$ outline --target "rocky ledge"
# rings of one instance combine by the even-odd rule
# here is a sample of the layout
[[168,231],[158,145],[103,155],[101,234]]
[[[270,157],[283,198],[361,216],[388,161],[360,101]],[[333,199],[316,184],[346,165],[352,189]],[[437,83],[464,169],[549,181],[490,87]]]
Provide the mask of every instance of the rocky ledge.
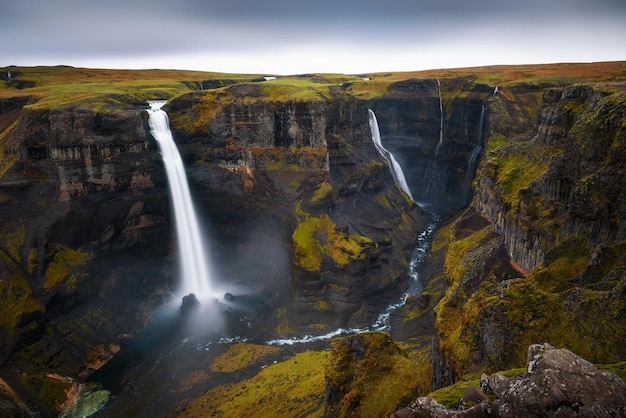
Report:
[[480,388],[468,386],[464,391],[464,397],[460,399],[458,409],[448,409],[430,397],[419,397],[412,406],[396,412],[395,417],[408,417],[427,416],[440,418],[451,417],[619,417],[626,416],[626,382],[613,373],[600,371],[596,366],[566,349],[558,349],[546,343],[530,345],[528,349],[526,373],[510,377],[497,373],[490,376],[483,374],[480,380]]

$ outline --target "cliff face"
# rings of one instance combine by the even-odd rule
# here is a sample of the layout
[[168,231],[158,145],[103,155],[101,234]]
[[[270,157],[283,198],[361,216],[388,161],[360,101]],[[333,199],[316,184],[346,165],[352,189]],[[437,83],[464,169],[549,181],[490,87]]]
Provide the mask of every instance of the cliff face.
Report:
[[432,79],[403,81],[391,85],[384,97],[373,101],[370,106],[377,116],[384,145],[391,151],[402,166],[415,200],[428,209],[441,214],[451,214],[465,207],[471,198],[471,185],[475,170],[484,148],[484,123],[486,117],[484,103],[493,89],[485,85],[470,83],[471,79],[452,78],[441,80]]
[[[626,356],[623,348],[626,335],[615,324],[625,320],[624,232],[625,194],[621,180],[625,176],[624,83],[585,84],[543,89],[534,128],[507,139],[501,133],[499,119],[515,117],[516,113],[504,111],[511,96],[496,96],[489,100],[489,152],[478,170],[476,194],[470,211],[444,231],[449,235],[444,271],[449,288],[436,310],[435,386],[441,386],[472,370],[505,368],[522,364],[524,346],[536,341],[546,341],[567,347],[595,362],[608,363],[623,360]],[[483,226],[468,230],[465,218],[483,216]],[[499,265],[489,264],[487,254],[498,254]]]
[[[167,283],[159,271],[169,251],[169,238],[165,241],[154,238],[170,235],[167,218],[168,200],[162,181],[161,167],[144,128],[144,121],[139,110],[123,110],[110,115],[73,107],[44,111],[22,108],[26,101],[18,106],[3,110],[3,116],[10,115],[14,121],[2,134],[3,169],[0,184],[3,217],[0,228],[3,243],[1,251],[2,291],[9,303],[2,306],[2,363],[15,348],[35,343],[42,344],[52,361],[78,373],[81,369],[98,363],[99,359],[90,357],[88,345],[101,347],[102,360],[115,351],[121,335],[143,322],[141,305],[151,305],[145,298]],[[155,288],[146,294],[137,282],[150,280]],[[129,312],[128,316],[113,315],[116,309]],[[74,335],[70,341],[62,337],[68,331]],[[77,310],[83,310],[79,315],[71,314]]]
[[[293,302],[278,312],[279,333],[302,329],[310,331],[328,326],[362,326],[375,320],[379,307],[392,301],[407,285],[407,260],[417,232],[423,225],[421,212],[395,186],[386,165],[377,154],[371,140],[365,103],[353,100],[269,100],[261,95],[261,85],[231,86],[222,92],[227,98],[219,97],[208,100],[205,94],[192,94],[173,100],[168,106],[174,132],[189,163],[193,187],[200,200],[210,204],[218,198],[221,207],[213,217],[246,219],[261,218],[273,226],[254,238],[269,241],[278,235],[285,241],[280,248],[287,262],[287,268],[273,270],[261,265],[260,270],[272,274],[261,282],[274,293],[284,293],[288,288]],[[230,177],[228,184],[235,184],[241,199],[219,195],[232,194],[233,190],[219,190],[217,175]],[[268,257],[262,257],[253,263],[269,262]]]

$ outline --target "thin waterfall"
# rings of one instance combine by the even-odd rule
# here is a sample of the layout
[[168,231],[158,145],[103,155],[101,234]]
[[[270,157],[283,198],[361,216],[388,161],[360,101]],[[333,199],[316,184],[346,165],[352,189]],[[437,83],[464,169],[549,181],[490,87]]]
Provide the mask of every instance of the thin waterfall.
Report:
[[436,170],[438,157],[441,147],[443,143],[443,131],[444,123],[443,104],[442,93],[440,80],[438,78],[437,81],[439,102],[440,118],[439,140],[436,148],[434,162],[429,181],[426,188],[426,195],[428,195],[431,187]]
[[412,200],[414,200],[405,178],[402,168],[391,153],[382,146],[378,123],[374,112],[370,109],[368,109],[369,123],[373,141],[376,148],[380,155],[387,161],[395,182]]
[[169,125],[167,113],[161,109],[165,101],[150,101],[149,122],[151,133],[158,143],[166,170],[171,198],[174,209],[178,248],[182,278],[181,293],[185,295],[192,293],[199,299],[204,299],[213,295],[211,288],[211,272],[207,263],[207,257],[208,253],[203,244],[195,211],[192,201],[182,159],[173,138]]
[[484,103],[482,104],[479,122],[478,127],[477,138],[478,138],[475,146],[469,159],[466,174],[466,183],[469,184],[471,183],[475,166],[476,161],[483,147],[483,133],[484,121],[485,107]]
[[435,158],[438,156],[440,148],[443,143],[443,102],[442,97],[441,84],[439,79],[437,79],[438,91],[439,100],[440,120],[439,141],[436,149]]

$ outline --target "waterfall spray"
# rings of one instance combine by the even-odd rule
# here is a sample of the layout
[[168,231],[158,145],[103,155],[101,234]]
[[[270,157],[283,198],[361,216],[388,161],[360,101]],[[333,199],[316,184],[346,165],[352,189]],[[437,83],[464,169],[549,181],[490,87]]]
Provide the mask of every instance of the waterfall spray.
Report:
[[374,112],[370,109],[368,109],[369,123],[373,141],[376,148],[380,155],[387,160],[390,169],[395,182],[412,200],[414,200],[405,178],[402,168],[391,153],[382,146],[378,123]]
[[166,101],[150,101],[149,123],[152,134],[159,145],[166,171],[175,216],[178,248],[182,278],[181,295],[194,293],[198,299],[205,299],[216,293],[211,290],[211,272],[207,264],[207,251],[203,245],[195,211],[191,198],[183,163],[170,130],[168,116],[161,108]]

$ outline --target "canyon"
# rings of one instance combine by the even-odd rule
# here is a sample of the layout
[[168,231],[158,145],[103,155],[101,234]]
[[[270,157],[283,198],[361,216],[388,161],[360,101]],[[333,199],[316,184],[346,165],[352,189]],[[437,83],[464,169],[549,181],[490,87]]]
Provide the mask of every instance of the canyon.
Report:
[[[345,416],[389,413],[434,390],[453,384],[472,372],[491,373],[525,365],[526,347],[540,341],[567,348],[596,364],[616,364],[626,361],[624,320],[625,258],[624,194],[626,63],[481,68],[358,76],[310,74],[277,78],[190,72],[137,72],[58,68],[11,68],[11,79],[0,77],[0,173],[1,239],[0,408],[10,416],[72,414],[88,391],[74,399],[67,394],[103,381],[93,378],[127,353],[132,353],[162,307],[172,303],[180,286],[175,229],[167,183],[159,150],[148,125],[147,100],[167,99],[165,106],[215,267],[215,286],[233,300],[219,300],[214,332],[231,343],[210,343],[194,335],[180,336],[185,319],[177,318],[149,350],[123,367],[113,397],[98,416],[182,414],[192,417],[211,390],[255,378],[254,368],[269,361],[326,362],[326,390],[318,380],[309,415]],[[299,349],[265,344],[269,340],[328,334],[338,329],[370,329],[380,313],[410,287],[409,262],[418,236],[434,219],[440,224],[418,278],[423,289],[392,314],[389,332],[402,349],[376,335],[342,346],[341,338],[333,340],[331,356],[324,356],[329,339]],[[381,406],[367,407],[363,390],[374,396],[376,389],[360,380],[349,360],[369,359],[367,346],[380,347],[390,367],[371,362],[360,374],[392,378],[399,368],[417,367],[420,373]],[[396,185],[387,163],[374,146],[368,118],[370,109],[377,117],[382,143],[402,167],[414,201]],[[233,350],[244,350],[249,359],[245,368],[221,375],[205,368]],[[186,350],[176,358],[177,342],[190,339],[207,350]],[[167,384],[157,383],[175,362],[177,378]],[[163,359],[152,365],[151,355]],[[356,348],[355,354],[338,354]]]

